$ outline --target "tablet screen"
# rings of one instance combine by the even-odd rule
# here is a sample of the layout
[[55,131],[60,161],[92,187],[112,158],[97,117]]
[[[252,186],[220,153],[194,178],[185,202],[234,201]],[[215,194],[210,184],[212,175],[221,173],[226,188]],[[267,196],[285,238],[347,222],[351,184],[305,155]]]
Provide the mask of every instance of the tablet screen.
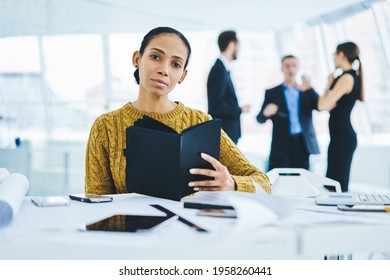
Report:
[[115,215],[108,218],[98,221],[94,223],[85,225],[81,230],[92,231],[100,231],[123,232],[129,232],[150,231],[155,230],[176,220],[178,216],[155,216],[133,215]]

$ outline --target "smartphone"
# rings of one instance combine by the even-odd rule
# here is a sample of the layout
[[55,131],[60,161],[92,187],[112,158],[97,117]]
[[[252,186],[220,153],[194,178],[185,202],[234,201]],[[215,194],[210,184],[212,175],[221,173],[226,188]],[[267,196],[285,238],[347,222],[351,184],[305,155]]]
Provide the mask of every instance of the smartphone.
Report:
[[346,211],[352,211],[369,212],[385,212],[385,206],[381,205],[337,205],[337,207],[339,210]]
[[85,231],[99,231],[122,232],[151,232],[166,226],[178,219],[178,215],[158,216],[130,215],[115,215],[108,218],[98,221],[94,223],[88,224],[81,226],[80,230]]
[[78,195],[69,195],[69,198],[73,200],[89,203],[99,203],[112,202],[113,200],[113,198],[109,196],[93,194],[80,194]]
[[331,192],[336,192],[336,186],[332,185],[323,185],[323,187]]
[[50,196],[52,197],[32,197],[31,200],[34,204],[41,207],[50,206],[65,206],[69,205],[69,201],[67,198],[61,197],[56,197]]
[[235,210],[227,209],[202,209],[197,212],[197,215],[204,216],[216,217],[233,218],[237,218],[237,216]]

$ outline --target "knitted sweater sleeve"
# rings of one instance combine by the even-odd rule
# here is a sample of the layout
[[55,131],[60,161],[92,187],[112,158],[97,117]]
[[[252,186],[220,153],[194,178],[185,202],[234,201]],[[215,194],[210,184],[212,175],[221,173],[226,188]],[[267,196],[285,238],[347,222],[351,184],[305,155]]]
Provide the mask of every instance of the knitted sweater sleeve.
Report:
[[96,120],[91,129],[86,152],[86,162],[85,193],[96,194],[111,194],[116,193],[115,186],[110,169],[109,150],[109,140],[106,126],[105,125],[105,117],[101,116]]
[[238,191],[251,192],[257,191],[252,181],[254,181],[259,184],[266,192],[270,193],[271,191],[269,179],[267,175],[249,162],[224,131],[222,131],[221,138],[221,150],[220,159],[221,163],[227,167],[232,177],[236,184]]

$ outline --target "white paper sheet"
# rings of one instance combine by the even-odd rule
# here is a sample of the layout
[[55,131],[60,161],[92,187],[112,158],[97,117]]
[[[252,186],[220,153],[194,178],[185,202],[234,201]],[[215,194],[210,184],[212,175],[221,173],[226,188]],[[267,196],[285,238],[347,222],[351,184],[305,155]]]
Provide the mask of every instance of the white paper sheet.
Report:
[[192,197],[186,199],[185,201],[197,202],[202,203],[202,202],[217,205],[232,205],[237,214],[236,224],[233,231],[231,231],[230,237],[233,237],[270,223],[280,218],[288,217],[294,211],[288,200],[282,197],[263,193],[249,193],[233,191],[222,191],[220,192],[199,192]]
[[0,228],[8,225],[17,214],[24,198],[28,190],[29,186],[29,181],[23,174],[14,173],[5,177],[4,179],[0,181]]

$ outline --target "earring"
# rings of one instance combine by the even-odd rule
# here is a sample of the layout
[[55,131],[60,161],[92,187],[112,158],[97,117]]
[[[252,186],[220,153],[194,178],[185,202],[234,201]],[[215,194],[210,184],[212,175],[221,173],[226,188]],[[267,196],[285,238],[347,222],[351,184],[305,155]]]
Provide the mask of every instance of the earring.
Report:
[[133,65],[135,66],[133,67],[138,68],[138,65],[136,64]]
[[180,85],[182,81],[178,81],[178,82]]

